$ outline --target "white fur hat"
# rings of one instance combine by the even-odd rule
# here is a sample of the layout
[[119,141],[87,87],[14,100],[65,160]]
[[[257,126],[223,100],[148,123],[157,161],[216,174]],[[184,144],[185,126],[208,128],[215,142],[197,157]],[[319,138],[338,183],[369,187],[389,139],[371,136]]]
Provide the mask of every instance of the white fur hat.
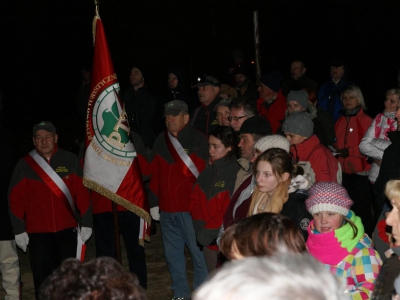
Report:
[[290,149],[290,144],[288,140],[284,137],[280,135],[268,135],[258,140],[253,147],[253,148],[263,152],[271,148],[279,148],[284,150],[289,153]]

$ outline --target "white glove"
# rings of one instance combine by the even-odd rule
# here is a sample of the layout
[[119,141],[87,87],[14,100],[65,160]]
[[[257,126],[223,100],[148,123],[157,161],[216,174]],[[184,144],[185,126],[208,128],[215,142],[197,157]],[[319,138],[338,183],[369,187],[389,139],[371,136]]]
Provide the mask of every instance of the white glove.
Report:
[[151,216],[155,221],[159,221],[160,219],[160,217],[159,206],[155,206],[157,207],[150,208],[150,212]]
[[91,236],[92,234],[92,228],[84,227],[82,227],[81,230],[81,237],[84,244]]
[[16,235],[15,234],[15,238],[16,244],[24,251],[22,252],[26,252],[27,248],[27,246],[29,243],[29,238],[26,232],[23,232],[23,233]]

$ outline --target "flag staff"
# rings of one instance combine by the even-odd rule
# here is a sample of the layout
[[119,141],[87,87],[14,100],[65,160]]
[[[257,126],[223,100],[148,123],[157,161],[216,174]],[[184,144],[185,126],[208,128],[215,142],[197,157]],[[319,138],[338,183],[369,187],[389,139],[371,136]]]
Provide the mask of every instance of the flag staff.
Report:
[[254,11],[253,13],[254,31],[254,37],[255,53],[256,73],[256,81],[258,85],[261,75],[261,60],[260,47],[259,28],[258,15],[258,11]]
[[[112,203],[113,218],[114,230],[114,237],[116,256],[116,260],[122,265],[121,245],[120,240],[119,224],[118,219],[118,215],[117,204],[113,201],[110,200]],[[100,19],[99,12],[99,0],[94,0],[95,6],[95,15],[93,23],[93,44],[95,44],[95,40],[96,32],[95,28],[96,24],[96,19]],[[116,92],[115,89],[114,92]]]

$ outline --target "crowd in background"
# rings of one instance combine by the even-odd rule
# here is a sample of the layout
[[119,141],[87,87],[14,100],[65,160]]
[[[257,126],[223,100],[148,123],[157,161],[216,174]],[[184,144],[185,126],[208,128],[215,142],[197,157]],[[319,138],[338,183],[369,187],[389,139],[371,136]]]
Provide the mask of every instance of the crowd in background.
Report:
[[[369,117],[362,91],[355,80],[347,74],[347,61],[334,57],[330,64],[330,79],[321,85],[307,76],[306,62],[295,59],[290,66],[290,78],[285,81],[278,70],[270,70],[256,80],[254,65],[245,61],[240,50],[235,49],[232,54],[232,66],[226,70],[224,78],[217,78],[210,74],[201,74],[198,81],[188,90],[184,68],[174,66],[165,74],[165,91],[148,86],[145,66],[132,66],[129,79],[131,87],[120,92],[131,130],[149,200],[152,220],[160,223],[165,257],[172,281],[173,300],[191,299],[192,291],[187,279],[184,249],[188,247],[194,266],[194,299],[229,299],[233,295],[245,299],[264,299],[267,294],[272,299],[293,299],[296,293],[311,299],[388,299],[399,292],[399,281],[395,280],[400,273],[399,255],[400,251],[400,165],[398,151],[400,123],[400,88],[394,87],[382,92],[382,113]],[[97,263],[102,271],[114,270],[116,281],[105,281],[102,288],[96,278],[83,284],[89,288],[83,292],[97,299],[122,290],[133,295],[134,299],[145,299],[147,276],[144,248],[136,239],[141,224],[137,215],[118,206],[119,225],[126,244],[130,270],[137,278],[125,273],[111,261],[99,259],[82,265],[68,259],[48,278],[35,285],[37,299],[50,299],[63,288],[72,289],[82,283],[65,282],[56,289],[58,276],[71,276],[70,267],[86,276]],[[94,224],[87,224],[87,228],[92,228],[96,239],[96,256],[115,257],[110,203],[104,196],[91,192],[91,210]],[[14,172],[9,191],[4,190],[2,197],[9,199],[11,224],[2,238],[15,250],[15,243],[25,251],[33,235],[28,229],[22,233],[20,221],[26,217],[15,204],[21,189]],[[90,70],[82,70],[83,81],[76,103],[80,121],[83,127],[90,88]],[[52,134],[57,144],[56,128],[46,122],[42,128],[33,130],[35,148],[40,153],[35,139],[40,129]],[[292,280],[297,284],[279,288],[274,280]],[[42,156],[51,161],[54,152]],[[114,299],[125,299],[126,294],[121,294]]]

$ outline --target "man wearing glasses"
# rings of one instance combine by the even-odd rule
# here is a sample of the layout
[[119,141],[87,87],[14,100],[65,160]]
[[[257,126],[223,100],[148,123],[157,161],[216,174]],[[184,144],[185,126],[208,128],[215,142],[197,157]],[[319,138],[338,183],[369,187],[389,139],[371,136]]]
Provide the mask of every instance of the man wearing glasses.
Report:
[[219,96],[220,88],[220,84],[218,80],[214,77],[210,76],[205,76],[195,85],[191,87],[193,88],[198,87],[198,96],[201,106],[196,109],[193,114],[191,124],[192,126],[202,132],[207,136],[213,129],[219,126],[218,121],[216,117],[215,106],[223,99]]
[[232,101],[230,105],[230,115],[228,118],[229,123],[230,121],[230,126],[237,132],[239,132],[242,125],[245,120],[253,116],[258,115],[256,107],[254,103],[255,102],[250,101],[245,98],[237,98],[233,100]]

